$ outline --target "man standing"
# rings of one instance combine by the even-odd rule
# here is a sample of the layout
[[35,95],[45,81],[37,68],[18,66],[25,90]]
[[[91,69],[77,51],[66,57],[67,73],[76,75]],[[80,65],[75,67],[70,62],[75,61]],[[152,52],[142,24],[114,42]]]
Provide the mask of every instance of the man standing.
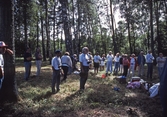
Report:
[[10,54],[11,56],[13,53],[13,51],[9,49],[7,49],[7,45],[2,41],[0,41],[0,90],[2,88],[2,84],[4,79],[4,63],[3,54],[6,52]]
[[162,53],[159,53],[159,57],[156,58],[156,60],[158,67],[158,69],[159,79],[162,72],[162,70],[164,66],[166,59],[164,58]]
[[60,89],[59,90],[60,80],[61,66],[61,61],[60,57],[61,55],[61,51],[60,50],[56,50],[55,52],[55,56],[53,57],[51,63],[53,72],[52,83],[51,89],[52,87],[52,92],[53,94],[56,93],[55,89],[55,85],[56,83],[56,88],[58,93]]
[[114,58],[114,74],[117,75],[118,75],[118,70],[120,63],[120,57],[118,52]]
[[106,73],[106,77],[108,75],[108,71],[110,71],[110,72],[109,76],[112,72],[112,64],[113,58],[112,51],[109,51],[109,53],[106,58],[107,60]]
[[140,77],[141,75],[141,78],[144,74],[144,66],[146,59],[145,61],[144,52],[142,51],[140,51],[140,53],[137,58],[138,70],[138,76]]
[[[4,69],[4,62],[5,64],[3,56],[5,54],[13,55],[13,51],[7,48],[8,46],[2,41],[0,41],[0,110],[1,110],[1,105],[2,103],[1,102],[4,102],[2,101],[5,97],[6,99],[6,94],[4,92],[8,91],[8,89],[5,89],[5,87],[6,81],[5,83],[4,80],[5,76]],[[3,83],[4,81],[4,86],[3,87]],[[8,85],[11,83],[6,84]],[[5,79],[8,81],[7,79],[9,78]],[[7,92],[8,96],[9,96],[9,95]],[[9,72],[8,74],[10,74]],[[12,96],[11,94],[10,96]],[[10,87],[11,89],[11,86]]]
[[152,80],[153,66],[153,62],[154,58],[152,54],[151,50],[149,50],[147,55],[146,56],[147,70],[147,79],[148,77],[151,81]]
[[80,57],[80,61],[79,59],[80,63],[81,72],[80,75],[80,90],[84,90],[85,89],[85,85],[88,78],[89,65],[91,62],[90,58],[91,60],[89,53],[88,55],[89,50],[88,47],[83,47],[81,56]]
[[30,48],[28,48],[30,47],[26,48],[26,51],[24,55],[24,59],[25,73],[25,80],[27,81],[29,79],[31,72],[31,66],[32,56]]

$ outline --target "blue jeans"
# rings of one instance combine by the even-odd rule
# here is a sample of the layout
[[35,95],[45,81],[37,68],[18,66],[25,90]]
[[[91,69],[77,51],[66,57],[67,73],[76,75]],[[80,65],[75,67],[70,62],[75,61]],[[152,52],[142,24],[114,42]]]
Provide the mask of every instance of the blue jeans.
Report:
[[118,72],[118,69],[120,65],[119,62],[115,62],[114,67],[114,71],[117,75]]
[[39,76],[40,74],[41,69],[41,65],[42,61],[40,60],[36,60],[36,65],[37,69],[36,76]]
[[147,71],[147,78],[150,78],[152,80],[153,67],[153,63],[147,63],[147,68],[148,66]]
[[0,90],[2,87],[2,85],[4,78],[3,76],[1,79],[0,77]]
[[158,67],[158,71],[159,77],[159,79],[162,72],[163,68],[163,67]]
[[52,84],[51,89],[52,87],[52,92],[55,92],[55,86],[56,84],[56,89],[59,90],[60,80],[60,70],[53,70]]
[[107,74],[108,72],[109,70],[111,74],[112,72],[112,61],[107,61],[106,72]]
[[24,62],[25,70],[25,80],[28,80],[30,76],[31,72],[31,62]]

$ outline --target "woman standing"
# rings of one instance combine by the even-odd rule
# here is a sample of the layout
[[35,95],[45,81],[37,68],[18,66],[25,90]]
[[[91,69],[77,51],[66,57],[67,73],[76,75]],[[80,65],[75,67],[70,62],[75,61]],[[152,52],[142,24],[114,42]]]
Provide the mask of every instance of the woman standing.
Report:
[[100,65],[100,70],[104,71],[102,70],[104,70],[105,62],[106,58],[104,53],[101,58]]
[[35,57],[37,70],[36,72],[36,76],[39,76],[40,74],[42,61],[42,56],[40,48],[38,47],[36,50]]
[[61,81],[61,82],[66,81],[67,77],[67,74],[70,68],[72,68],[72,61],[69,55],[70,55],[69,52],[65,52],[65,54],[61,57],[62,67],[64,74],[64,76],[62,80]]
[[123,65],[124,69],[123,76],[125,76],[126,78],[128,71],[128,69],[129,61],[127,57],[127,54],[125,54],[123,60]]
[[131,72],[132,72],[132,76],[134,76],[134,72],[136,63],[135,54],[132,54],[130,60],[130,66],[128,75],[129,77]]

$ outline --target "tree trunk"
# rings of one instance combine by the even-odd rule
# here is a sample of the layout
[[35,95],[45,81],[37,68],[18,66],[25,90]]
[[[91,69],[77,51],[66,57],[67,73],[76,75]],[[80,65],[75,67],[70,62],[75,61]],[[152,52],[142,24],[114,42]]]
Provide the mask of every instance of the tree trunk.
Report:
[[23,6],[25,7],[23,7],[24,21],[24,29],[25,43],[25,47],[28,47],[29,46],[28,42],[27,33],[27,1],[24,1],[24,5]]
[[110,0],[110,5],[111,17],[112,29],[113,37],[112,35],[113,40],[114,50],[114,55],[118,52],[117,49],[116,40],[115,39],[115,35],[114,22],[114,17],[112,9],[112,0]]
[[[0,91],[0,102],[6,102],[4,101],[14,102],[18,101],[18,94],[16,82],[15,75],[15,53],[12,55],[8,55],[10,54],[6,53],[3,55],[4,59],[4,80],[2,85],[2,89]],[[15,51],[14,33],[14,1],[12,0],[0,0],[0,15],[1,13],[0,20],[1,18],[0,23],[0,40],[4,41],[8,46],[8,48],[13,49],[14,53]]]
[[43,17],[41,12],[41,31],[42,35],[41,33],[42,37],[42,48],[43,56],[43,60],[46,61],[45,46],[45,41],[43,31]]
[[77,0],[77,6],[78,16],[78,20],[77,33],[78,45],[77,44],[78,52],[81,52],[81,40],[80,31],[81,17],[80,7],[80,3],[79,0]]
[[154,1],[154,3],[156,7],[155,11],[156,10],[155,12],[156,18],[157,31],[157,35],[156,40],[158,45],[157,50],[158,48],[158,53],[160,53],[162,47],[161,42],[160,32],[159,25],[159,13],[160,3],[157,2],[159,1]]
[[48,14],[48,2],[49,1],[45,0],[45,11],[46,9],[45,14],[45,20],[46,30],[47,44],[47,57],[49,57],[50,53],[50,34],[49,27]]
[[71,30],[71,26],[69,24],[69,20],[67,16],[68,14],[67,9],[68,11],[68,1],[66,0],[59,0],[60,4],[61,2],[62,8],[62,14],[63,24],[64,26],[63,27],[65,36],[65,40],[66,52],[67,50],[70,54],[71,56],[73,54],[72,49],[72,39]]
[[39,18],[37,16],[37,25],[36,23],[37,29],[37,47],[39,47],[39,28],[38,24]]
[[151,34],[151,50],[153,54],[154,55],[155,55],[154,48],[154,40],[153,37],[154,39],[153,28],[153,10],[152,6],[153,8],[152,0],[150,0],[150,20]]
[[55,46],[55,32],[56,28],[55,30],[56,23],[55,19],[56,21],[56,10],[55,12],[56,8],[56,3],[54,3],[54,12],[53,10],[54,14],[53,25],[53,41],[54,51],[54,53],[56,49]]

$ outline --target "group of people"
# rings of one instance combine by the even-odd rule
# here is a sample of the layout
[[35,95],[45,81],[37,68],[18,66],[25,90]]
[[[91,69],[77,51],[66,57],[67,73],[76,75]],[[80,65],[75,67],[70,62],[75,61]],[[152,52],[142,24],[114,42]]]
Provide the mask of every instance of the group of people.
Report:
[[[101,58],[98,52],[94,55],[92,62],[94,63],[94,73],[97,74],[98,72],[99,67],[103,67],[102,71],[103,69],[104,71],[104,67],[106,63],[106,76],[112,74],[117,75],[120,70],[120,74],[121,74],[126,77],[134,76],[135,74],[135,70],[138,69],[138,74],[136,74],[140,77],[142,77],[145,75],[144,72],[144,65],[147,64],[147,75],[146,77],[151,80],[152,80],[153,69],[153,65],[155,61],[156,62],[158,67],[158,73],[159,79],[166,59],[161,52],[160,54],[159,52],[159,56],[155,59],[150,50],[148,52],[145,56],[143,50],[141,50],[138,56],[135,56],[135,54],[131,54],[131,55],[129,58],[127,54],[124,54],[120,55],[120,53],[116,53],[115,57],[110,50],[106,57],[103,53]],[[114,65],[114,70],[113,68]]]
[[[83,72],[81,76],[82,76],[80,80],[80,89],[84,89],[84,86],[86,82],[89,69],[92,68],[94,69],[94,73],[97,74],[100,67],[100,70],[104,70],[106,66],[106,76],[113,74],[117,76],[119,72],[122,76],[128,77],[132,76],[132,78],[135,74],[135,71],[138,67],[138,76],[141,77],[145,76],[144,72],[144,65],[147,64],[147,75],[146,77],[151,80],[152,80],[153,68],[153,63],[155,59],[150,50],[146,55],[144,55],[144,51],[140,51],[139,55],[136,58],[135,54],[131,54],[129,58],[127,54],[124,54],[120,55],[120,53],[116,53],[115,57],[110,50],[106,57],[103,53],[101,57],[97,51],[94,56],[90,53],[88,48],[86,47],[85,46],[79,56],[80,67],[80,71]],[[75,54],[71,57],[69,53],[70,52],[65,52],[63,56],[61,56],[61,52],[62,51],[58,50],[55,52],[55,56],[52,59],[51,63],[53,72],[52,87],[52,92],[55,92],[55,83],[57,91],[59,91],[59,87],[60,83],[61,82],[66,81],[68,73],[75,70],[79,70],[76,66],[77,62],[78,62],[77,55]],[[25,80],[28,80],[30,76],[31,68],[31,62],[33,58],[31,52],[30,48],[27,48],[25,53],[24,55],[25,75]],[[42,55],[39,46],[36,50],[35,55],[36,65],[37,69],[36,76],[40,75],[42,59]],[[166,59],[161,52],[159,55],[156,59],[157,64],[158,68],[158,74],[160,78],[160,76]],[[60,81],[60,74],[63,74],[63,79]],[[59,74],[58,76],[54,74]]]
[[[32,52],[31,54],[31,49],[28,47],[27,46],[26,51],[24,54],[24,59],[25,73],[24,78],[26,81],[30,79],[29,78],[31,73],[31,67],[32,63],[31,62],[33,59]],[[37,69],[36,74],[37,78],[39,76],[41,71],[42,57],[41,51],[39,47],[37,47],[36,50],[35,55],[36,67]]]
[[[87,73],[90,70],[87,68],[92,68],[91,64],[92,65],[93,64],[94,69],[94,73],[97,74],[99,69],[99,67],[103,67],[102,71],[103,69],[104,71],[104,66],[106,66],[106,76],[109,75],[113,74],[112,73],[117,75],[119,71],[121,75],[127,77],[133,77],[135,74],[135,70],[138,69],[138,71],[137,76],[142,77],[145,75],[144,71],[145,71],[144,67],[146,63],[147,65],[147,72],[146,74],[147,80],[152,80],[153,72],[153,68],[154,62],[156,62],[158,67],[158,73],[159,79],[162,72],[166,59],[161,52],[159,55],[155,60],[155,57],[153,56],[151,51],[149,50],[147,54],[145,56],[143,50],[141,50],[138,56],[135,56],[135,54],[131,54],[131,55],[129,58],[127,54],[124,54],[120,55],[120,53],[116,53],[115,57],[110,50],[106,57],[105,54],[102,54],[101,58],[99,54],[97,51],[93,57],[91,53],[90,55],[89,49],[86,47],[84,47],[82,51],[82,54],[80,54],[79,59],[80,65],[81,63],[80,69],[81,67],[81,72],[83,71]],[[86,78],[82,78],[81,76],[81,85],[80,89],[84,89],[83,85],[85,81],[87,78],[87,75],[85,75]],[[114,65],[114,70],[113,68]],[[84,58],[86,59],[83,59]]]
[[[82,50],[81,54],[79,55],[80,71],[80,89],[81,91],[85,89],[85,85],[88,78],[88,73],[90,68],[90,64],[94,63],[94,69],[95,73],[98,73],[98,70],[99,66],[103,66],[103,71],[104,69],[105,63],[106,61],[106,75],[110,75],[112,72],[112,64],[114,61],[114,68],[113,72],[116,73],[119,71],[125,76],[129,75],[131,71],[132,72],[132,76],[134,75],[134,71],[137,65],[138,67],[138,75],[143,77],[144,73],[144,68],[145,62],[147,65],[147,79],[148,77],[151,81],[152,80],[153,68],[153,61],[156,60],[158,68],[158,74],[160,78],[160,93],[161,101],[163,108],[163,113],[164,117],[167,115],[167,108],[166,103],[167,105],[166,99],[167,95],[166,90],[167,89],[165,84],[166,80],[167,70],[166,64],[167,66],[167,61],[165,57],[163,57],[163,53],[159,53],[159,56],[155,59],[150,50],[145,56],[143,51],[142,50],[136,58],[134,53],[130,55],[129,59],[127,54],[123,54],[121,57],[119,53],[117,53],[114,57],[111,50],[109,52],[106,57],[104,53],[101,58],[98,52],[93,56],[89,54],[89,50],[88,47],[83,47]],[[70,68],[73,68],[73,70],[78,70],[76,66],[76,65],[78,61],[77,56],[75,53],[72,58],[70,57],[68,52],[65,52],[63,56],[61,56],[61,51],[56,49],[55,54],[55,55],[52,59],[51,64],[53,72],[52,83],[52,93],[56,93],[60,90],[59,88],[60,82],[62,82],[66,81],[67,75],[68,72]],[[2,41],[0,41],[0,89],[1,89],[4,78],[4,70],[3,66],[4,66],[3,54],[8,52],[11,56],[14,52],[7,48],[7,45]],[[24,55],[25,75],[25,80],[28,80],[30,75],[31,69],[31,62],[33,59],[30,48],[26,48],[26,51]],[[37,69],[36,76],[40,75],[41,64],[42,60],[42,55],[40,49],[41,48],[37,48],[35,53],[35,57]],[[61,81],[60,78],[61,73],[63,75],[63,79]],[[56,89],[58,90],[55,90],[55,84],[56,85]],[[109,74],[107,73],[110,72]]]
[[[147,65],[147,78],[151,80],[152,80],[153,70],[153,64],[154,60],[156,60],[158,68],[158,72],[160,79],[160,96],[161,102],[163,109],[163,117],[166,117],[167,115],[167,99],[166,101],[167,96],[166,89],[167,89],[167,85],[165,84],[167,80],[166,81],[167,71],[167,61],[165,57],[164,58],[162,53],[159,53],[159,56],[155,59],[150,50],[149,50],[147,54],[145,55],[144,56],[144,51],[140,51],[140,54],[136,57],[135,58],[135,54],[131,54],[131,56],[132,57],[128,58],[127,54],[123,54],[120,58],[118,52],[114,58],[111,51],[108,54],[105,59],[107,59],[106,68],[106,73],[107,75],[109,70],[111,74],[112,72],[112,64],[113,60],[115,64],[114,67],[114,72],[118,72],[119,66],[120,68],[120,72],[122,67],[123,69],[123,74],[121,75],[127,76],[127,72],[129,75],[131,71],[132,72],[132,76],[134,75],[134,71],[138,65],[138,74],[139,76],[143,76],[144,74],[144,68],[145,62]],[[89,69],[90,60],[92,60],[91,56],[88,53],[89,49],[86,47],[85,46],[82,50],[83,53],[80,56],[80,60],[79,58],[80,63],[81,73],[82,73],[80,76],[80,90],[84,90],[86,81],[88,77],[88,73]],[[97,59],[99,60],[98,62],[99,64],[101,60],[102,62],[102,58],[99,57],[96,52],[96,56],[95,54],[94,59],[95,64],[94,65],[95,67],[98,66],[97,63]],[[129,73],[128,71],[129,68]]]
[[[160,87],[161,93],[161,99],[162,105],[163,103],[164,114],[166,114],[166,106],[163,102],[165,101],[164,97],[167,97],[165,92],[164,94],[164,89],[166,85],[164,85],[165,77],[167,77],[163,74],[167,72],[164,69],[166,59],[161,52],[157,58],[155,58],[152,54],[150,50],[146,55],[144,55],[144,51],[140,51],[139,55],[136,58],[135,54],[131,54],[129,58],[127,54],[122,54],[121,56],[118,52],[114,57],[111,50],[106,56],[103,53],[101,57],[97,51],[93,57],[90,53],[88,47],[83,47],[81,52],[79,56],[80,70],[80,86],[79,88],[81,92],[85,89],[85,85],[88,78],[89,69],[93,67],[94,69],[94,73],[97,74],[99,69],[104,70],[104,69],[106,65],[106,75],[117,74],[119,73],[126,77],[133,76],[134,76],[135,72],[135,71],[138,67],[138,76],[142,77],[145,75],[144,72],[144,67],[146,63],[147,65],[147,79],[148,79],[152,80],[153,72],[153,65],[155,61],[157,63],[158,71],[158,75],[160,79],[161,85],[161,89]],[[73,70],[77,70],[76,65],[78,61],[77,56],[75,53],[71,59],[70,55],[67,51],[62,57],[61,55],[61,51],[56,49],[55,54],[55,55],[52,59],[51,64],[53,72],[52,83],[51,87],[52,91],[53,94],[57,92],[59,92],[60,88],[59,87],[60,83],[66,81],[69,70],[73,68]],[[26,70],[25,74],[25,78],[27,81],[29,77],[31,64],[32,56],[30,52],[30,48],[27,48],[27,50],[24,58],[25,64],[25,70]],[[40,54],[40,50],[37,49],[35,56],[36,56],[36,60],[39,60],[36,62],[37,68],[37,75],[41,74],[40,73],[41,61],[42,57]],[[62,73],[63,78],[61,81],[60,77]],[[114,70],[113,68],[114,65]],[[56,85],[56,90],[55,88]]]
[[[70,56],[69,52],[65,52],[65,53],[61,58],[61,52],[60,50],[56,50],[55,52],[55,56],[52,59],[51,63],[53,72],[52,85],[52,92],[53,94],[57,92],[61,89],[59,88],[60,82],[65,82],[67,78],[68,71],[72,69],[70,68],[73,68],[72,60]],[[74,55],[73,62],[76,63],[77,59],[76,61],[76,56]],[[61,74],[63,75],[63,79],[61,81],[60,78]],[[55,89],[55,84],[56,86],[57,91]]]

